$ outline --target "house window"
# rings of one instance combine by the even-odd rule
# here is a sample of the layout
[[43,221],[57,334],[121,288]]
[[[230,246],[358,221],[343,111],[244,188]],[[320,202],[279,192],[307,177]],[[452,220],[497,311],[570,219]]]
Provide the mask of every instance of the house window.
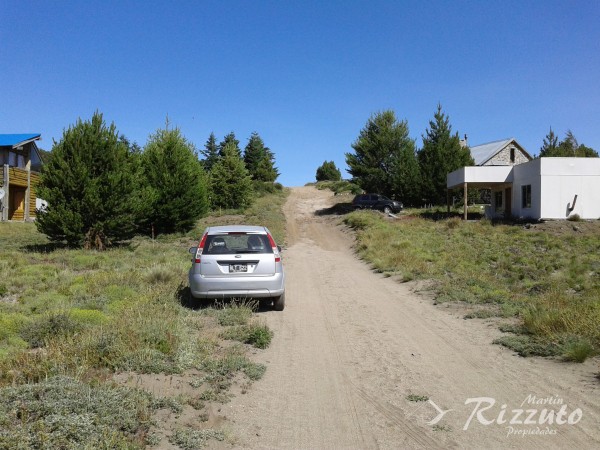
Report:
[[503,205],[503,192],[501,191],[498,191],[494,192],[494,197],[495,209],[498,210],[503,210],[504,206]]
[[531,185],[525,185],[521,186],[522,190],[522,208],[531,208]]
[[510,162],[513,163],[515,162],[515,149],[513,146],[510,150]]
[[25,160],[24,155],[11,151],[8,152],[8,158],[7,156],[5,164],[6,163],[10,166],[14,167],[23,168],[25,167]]

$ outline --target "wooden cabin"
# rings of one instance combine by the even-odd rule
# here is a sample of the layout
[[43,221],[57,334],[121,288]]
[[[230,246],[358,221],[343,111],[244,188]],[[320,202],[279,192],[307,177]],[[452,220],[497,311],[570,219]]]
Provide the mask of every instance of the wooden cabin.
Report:
[[41,170],[42,160],[36,142],[42,138],[39,133],[31,133],[27,134],[0,134],[0,188],[5,192],[0,201],[0,221],[26,221],[35,219],[37,202],[36,187],[39,181],[39,171]]

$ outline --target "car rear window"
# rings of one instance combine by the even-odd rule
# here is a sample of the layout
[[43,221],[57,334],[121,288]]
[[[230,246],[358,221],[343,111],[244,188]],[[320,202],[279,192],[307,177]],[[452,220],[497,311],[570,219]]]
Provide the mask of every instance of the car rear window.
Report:
[[263,234],[239,233],[233,233],[231,234],[209,235],[208,234],[204,249],[204,254],[230,254],[253,253],[273,253],[267,236]]

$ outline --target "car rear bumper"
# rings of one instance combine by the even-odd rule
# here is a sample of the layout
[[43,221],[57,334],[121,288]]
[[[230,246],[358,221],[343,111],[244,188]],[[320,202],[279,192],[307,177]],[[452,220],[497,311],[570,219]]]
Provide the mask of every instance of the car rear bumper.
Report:
[[191,293],[194,298],[216,299],[217,298],[237,298],[246,297],[261,298],[278,297],[284,293],[284,273],[278,273],[272,276],[250,277],[205,277],[199,274],[189,273],[189,282]]

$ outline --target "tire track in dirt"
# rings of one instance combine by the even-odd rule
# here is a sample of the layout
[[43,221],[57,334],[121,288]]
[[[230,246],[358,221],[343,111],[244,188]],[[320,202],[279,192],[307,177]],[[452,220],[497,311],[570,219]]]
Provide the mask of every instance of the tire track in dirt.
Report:
[[[332,194],[305,187],[294,189],[284,209],[288,223],[288,248],[283,252],[287,281],[287,304],[284,312],[266,312],[261,315],[275,334],[270,349],[256,354],[256,359],[269,367],[264,378],[253,385],[248,394],[236,397],[224,409],[231,422],[237,448],[292,448],[297,449],[362,448],[600,448],[600,384],[592,378],[596,367],[592,360],[581,365],[563,364],[543,359],[524,359],[490,343],[499,333],[496,328],[482,321],[466,321],[410,291],[408,287],[374,273],[354,256],[351,236],[336,225],[336,218],[315,215],[315,211],[331,206]],[[466,398],[493,397],[498,403],[488,416],[495,419],[502,403],[509,409],[519,407],[529,394],[539,397],[558,396],[572,409],[578,407],[585,412],[581,422],[574,426],[557,427],[557,434],[550,436],[509,437],[505,426],[497,424],[484,425],[474,420],[465,432],[462,427],[474,407],[465,404]],[[408,402],[408,394],[426,395],[443,409],[453,409],[435,428],[427,424],[437,413],[429,404]]]

